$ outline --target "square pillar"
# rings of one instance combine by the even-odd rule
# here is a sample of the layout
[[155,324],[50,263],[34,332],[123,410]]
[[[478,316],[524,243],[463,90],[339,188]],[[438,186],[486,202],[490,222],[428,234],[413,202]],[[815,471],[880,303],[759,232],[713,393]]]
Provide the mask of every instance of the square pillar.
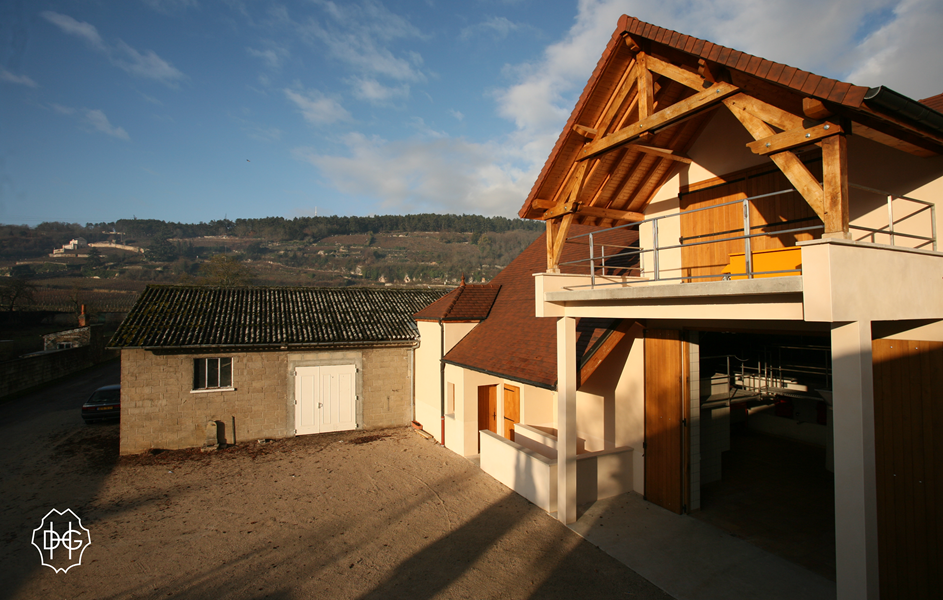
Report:
[[871,323],[866,321],[832,325],[831,334],[834,448],[837,600],[874,599],[879,598],[878,536],[873,378]]
[[557,503],[557,519],[565,524],[575,523],[576,519],[576,494],[577,484],[576,461],[576,382],[577,372],[576,349],[576,323],[574,318],[564,317],[557,320]]

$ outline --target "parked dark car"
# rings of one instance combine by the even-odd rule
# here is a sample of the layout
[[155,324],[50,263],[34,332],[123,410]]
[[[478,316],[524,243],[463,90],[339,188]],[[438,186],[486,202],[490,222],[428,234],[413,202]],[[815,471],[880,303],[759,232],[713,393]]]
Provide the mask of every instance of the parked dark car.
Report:
[[120,418],[120,385],[109,385],[97,389],[82,406],[82,417],[86,424],[100,421],[111,420],[116,420]]

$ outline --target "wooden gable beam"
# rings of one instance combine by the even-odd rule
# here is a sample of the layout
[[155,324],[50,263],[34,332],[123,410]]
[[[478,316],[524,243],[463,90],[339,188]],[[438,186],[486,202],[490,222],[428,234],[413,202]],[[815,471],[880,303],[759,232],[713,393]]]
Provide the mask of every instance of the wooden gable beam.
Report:
[[572,207],[578,199],[585,179],[588,166],[588,161],[584,161],[576,164],[574,169],[567,180],[559,196],[557,196],[557,202],[540,218],[544,220],[562,215],[572,211]]
[[645,219],[645,215],[641,213],[586,205],[580,205],[575,214],[583,215],[599,219],[606,219],[614,221],[633,222],[638,222]]
[[669,78],[698,92],[702,91],[710,86],[711,82],[699,75],[667,62],[653,56],[648,56],[646,60],[646,65],[649,70]]
[[656,112],[650,116],[604,137],[598,138],[584,147],[577,159],[581,161],[591,158],[639,138],[643,133],[650,132],[695,116],[701,111],[717,103],[738,92],[738,88],[728,83],[721,82],[714,84],[709,88]]
[[729,109],[738,108],[784,131],[804,127],[803,118],[765,102],[755,97],[740,93],[723,102]]
[[627,149],[632,149],[641,152],[650,154],[662,158],[674,161],[689,164],[693,163],[691,159],[674,153],[673,149],[656,147],[648,145],[634,143],[626,145]]
[[621,81],[619,86],[609,100],[609,102],[603,114],[595,125],[594,129],[603,134],[611,128],[620,108],[632,89],[636,87],[637,83],[637,62],[633,62]]
[[[771,160],[776,164],[823,222],[825,218],[823,188],[798,157],[789,150],[770,155]],[[735,117],[740,121],[751,135],[757,140],[775,135],[773,128],[762,119],[744,109],[744,103],[734,98],[729,98],[723,102]]]
[[644,53],[640,52],[636,58],[637,73],[638,103],[639,119],[640,121],[652,115],[654,111],[654,96],[652,74],[648,67],[648,63],[649,57]]
[[810,127],[793,129],[746,144],[757,155],[767,155],[807,145],[832,136],[845,133],[839,124],[832,122],[825,122]]
[[553,241],[553,246],[551,251],[548,255],[548,270],[558,269],[559,263],[567,236],[575,217],[575,213],[569,213],[560,218]]

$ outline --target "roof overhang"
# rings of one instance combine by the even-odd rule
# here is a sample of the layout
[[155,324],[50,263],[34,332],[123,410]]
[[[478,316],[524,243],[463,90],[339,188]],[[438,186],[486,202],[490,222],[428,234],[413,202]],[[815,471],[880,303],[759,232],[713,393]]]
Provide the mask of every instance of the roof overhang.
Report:
[[[548,222],[548,267],[556,266],[568,228],[574,223],[608,226],[642,221],[645,209],[668,179],[692,161],[686,155],[716,110],[729,110],[755,140],[748,145],[749,150],[774,162],[826,224],[826,231],[841,231],[846,212],[828,203],[847,201],[847,193],[828,191],[828,182],[815,179],[795,153],[810,148],[821,152],[828,171],[841,181],[845,162],[844,136],[852,133],[918,156],[943,155],[943,113],[882,87],[871,89],[817,75],[623,16],[518,215]],[[831,214],[838,222],[826,222]]]

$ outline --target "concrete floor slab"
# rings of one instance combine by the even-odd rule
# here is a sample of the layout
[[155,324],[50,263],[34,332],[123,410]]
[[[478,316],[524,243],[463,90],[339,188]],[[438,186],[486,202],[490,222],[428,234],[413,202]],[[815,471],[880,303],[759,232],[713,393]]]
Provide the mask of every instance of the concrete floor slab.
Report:
[[588,508],[570,528],[581,536],[679,600],[740,600],[744,598],[830,600],[837,596],[834,582],[714,527],[685,515],[677,515],[645,501],[637,494],[631,493],[596,502]]

